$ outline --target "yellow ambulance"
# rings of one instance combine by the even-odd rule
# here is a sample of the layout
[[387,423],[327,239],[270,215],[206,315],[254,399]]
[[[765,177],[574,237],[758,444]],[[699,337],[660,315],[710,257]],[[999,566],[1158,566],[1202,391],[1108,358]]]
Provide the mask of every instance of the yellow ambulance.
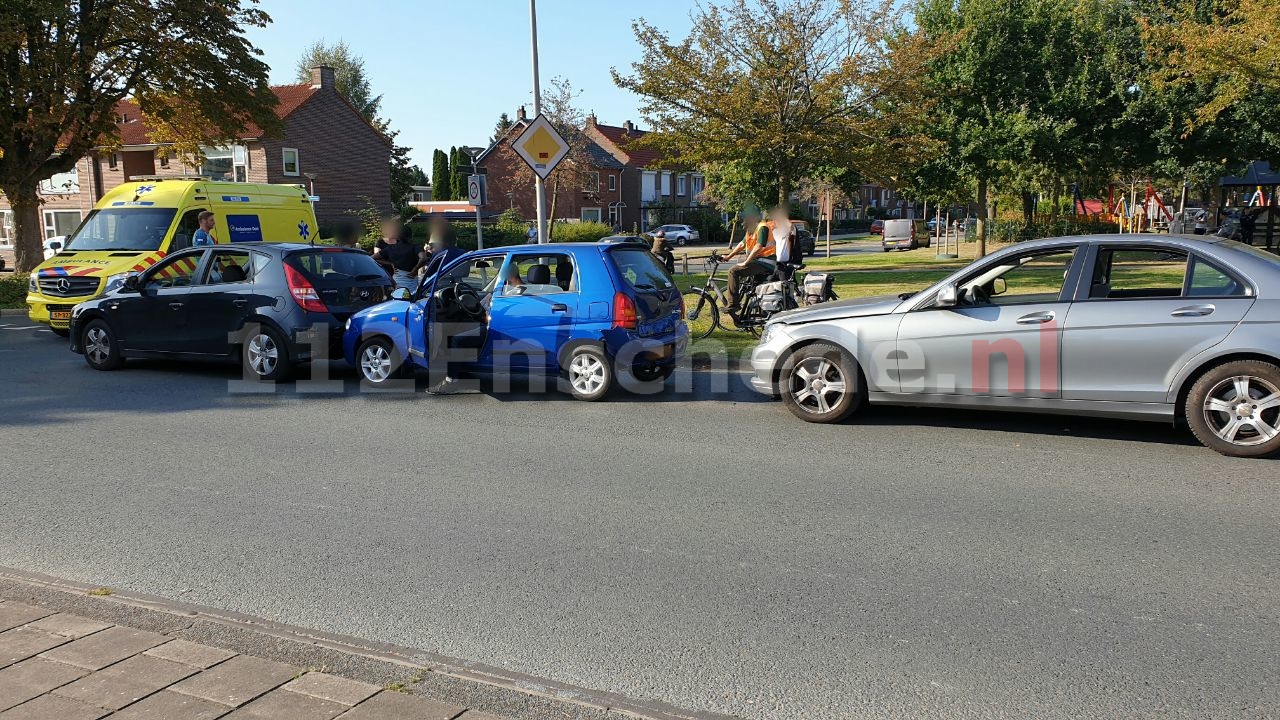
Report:
[[66,241],[63,250],[32,271],[27,298],[30,319],[50,326],[55,333],[66,336],[73,306],[118,288],[129,274],[143,271],[169,253],[191,247],[201,212],[213,211],[216,223],[211,234],[217,244],[244,242],[308,242],[316,240],[317,225],[311,198],[302,186],[226,182],[203,179],[134,179],[108,191]]

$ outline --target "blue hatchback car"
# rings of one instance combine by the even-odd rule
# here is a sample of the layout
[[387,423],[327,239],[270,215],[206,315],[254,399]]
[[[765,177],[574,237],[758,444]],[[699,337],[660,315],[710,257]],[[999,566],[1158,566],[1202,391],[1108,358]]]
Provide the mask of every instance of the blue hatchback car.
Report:
[[344,335],[344,355],[368,384],[381,385],[404,375],[447,363],[447,374],[544,374],[563,378],[573,396],[586,401],[603,398],[625,372],[643,384],[668,379],[688,347],[688,331],[684,321],[681,294],[669,273],[642,244],[569,243],[508,247],[467,253],[424,282],[416,292],[366,309],[351,317]]

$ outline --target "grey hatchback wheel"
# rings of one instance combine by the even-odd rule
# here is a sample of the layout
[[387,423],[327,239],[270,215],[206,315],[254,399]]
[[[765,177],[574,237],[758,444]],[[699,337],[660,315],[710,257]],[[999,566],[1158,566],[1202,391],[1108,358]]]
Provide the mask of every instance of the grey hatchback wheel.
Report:
[[244,338],[242,360],[248,375],[263,381],[277,381],[286,379],[291,371],[291,363],[289,347],[276,331],[264,326],[251,329]]
[[1258,361],[1235,361],[1220,365],[1207,372],[1197,381],[1188,395],[1185,410],[1186,419],[1196,437],[1205,445],[1223,454],[1240,457],[1263,457],[1280,451],[1280,368],[1270,363]]
[[82,345],[86,361],[92,368],[105,371],[118,369],[124,363],[112,330],[104,320],[94,320],[87,325],[82,336]]

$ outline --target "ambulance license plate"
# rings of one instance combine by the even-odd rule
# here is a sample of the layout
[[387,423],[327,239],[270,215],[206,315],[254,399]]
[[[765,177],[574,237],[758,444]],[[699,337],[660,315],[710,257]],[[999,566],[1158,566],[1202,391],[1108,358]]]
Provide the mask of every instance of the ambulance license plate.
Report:
[[65,311],[54,311],[50,313],[51,321],[56,322],[69,322],[71,319],[72,311],[69,310]]

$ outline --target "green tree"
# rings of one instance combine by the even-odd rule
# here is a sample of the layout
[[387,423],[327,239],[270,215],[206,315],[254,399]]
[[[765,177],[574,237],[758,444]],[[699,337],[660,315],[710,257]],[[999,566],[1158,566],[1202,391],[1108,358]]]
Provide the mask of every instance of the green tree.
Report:
[[819,165],[844,165],[867,177],[885,177],[896,165],[913,163],[920,154],[922,137],[895,131],[907,116],[918,116],[928,108],[920,102],[919,79],[927,54],[918,36],[901,32],[900,15],[893,3],[870,0],[725,0],[696,6],[690,35],[678,43],[642,19],[632,25],[643,55],[627,75],[613,68],[614,83],[643,97],[642,112],[655,129],[644,141],[687,165],[731,163],[744,158],[764,167],[778,193],[772,202],[785,205],[797,181]]
[[452,188],[452,178],[450,172],[448,156],[441,149],[435,149],[433,156],[433,167],[432,178],[433,200],[446,201],[453,199]]
[[379,116],[382,95],[374,95],[366,73],[364,60],[343,41],[330,45],[319,39],[307,48],[296,67],[298,80],[303,82],[310,81],[311,68],[318,66],[332,67],[335,71],[335,84],[338,92],[377,129],[385,135],[391,144],[390,173],[391,199],[396,211],[403,214],[411,210],[407,204],[414,178],[409,158],[412,149],[395,143],[400,131],[390,129],[390,121]]
[[455,200],[468,199],[467,185],[470,168],[470,159],[463,150],[456,147],[450,147],[450,161],[452,180],[452,195]]
[[300,82],[310,81],[312,68],[318,66],[334,68],[336,89],[365,117],[372,122],[378,121],[382,95],[374,95],[366,74],[364,59],[352,51],[344,40],[330,45],[322,39],[314,42],[306,49],[296,65],[297,77]]
[[17,270],[29,271],[42,261],[39,183],[57,173],[73,169],[78,160],[104,145],[119,143],[116,104],[129,97],[135,100],[161,140],[175,143],[179,155],[198,159],[201,145],[234,138],[251,122],[271,133],[280,127],[267,81],[268,68],[245,35],[246,28],[267,26],[271,19],[251,2],[239,0],[5,0],[0,18],[0,130],[0,187],[14,210]]
[[514,124],[506,112],[503,112],[495,125],[495,130],[490,142],[491,145],[497,142],[504,137]]
[[1133,4],[1127,0],[925,0],[917,8],[915,25],[934,53],[925,70],[925,91],[935,102],[926,129],[943,147],[926,172],[918,174],[918,184],[946,196],[972,183],[977,194],[979,255],[984,253],[992,192],[996,187],[1020,197],[1028,223],[1040,188],[1048,186],[1058,193],[1064,177],[1113,170],[1136,164],[1141,153],[1133,133],[1131,108],[1144,67]]

